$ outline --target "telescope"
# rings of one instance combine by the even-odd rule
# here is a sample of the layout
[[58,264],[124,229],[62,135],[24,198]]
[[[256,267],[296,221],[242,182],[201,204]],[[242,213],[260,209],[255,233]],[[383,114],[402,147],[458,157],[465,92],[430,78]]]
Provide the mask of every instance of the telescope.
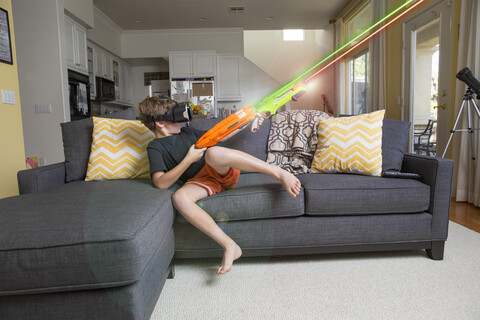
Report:
[[480,99],[480,81],[476,78],[474,76],[468,67],[466,67],[460,71],[456,74],[456,78],[462,81],[477,95],[477,99]]
[[[477,94],[477,99],[480,99],[480,84],[479,80],[475,78],[469,68],[467,66],[456,74],[456,78],[464,82],[468,87],[464,96],[462,104],[459,111],[452,130],[448,141],[443,154],[442,158],[444,157],[447,151],[449,145],[452,139],[453,135],[456,131],[462,131],[470,133],[471,146],[471,150],[472,160],[476,160],[474,136],[474,132],[480,130],[480,128],[474,128],[473,125],[472,112],[472,108],[477,114],[480,120],[480,110],[478,106],[473,98],[473,94]],[[463,129],[457,129],[458,124],[461,116],[465,105],[467,108],[467,113],[468,127]]]

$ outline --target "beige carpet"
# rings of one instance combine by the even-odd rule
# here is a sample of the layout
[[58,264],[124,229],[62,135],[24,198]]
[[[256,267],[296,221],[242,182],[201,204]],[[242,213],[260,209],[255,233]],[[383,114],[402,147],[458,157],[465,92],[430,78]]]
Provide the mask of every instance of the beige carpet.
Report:
[[456,319],[480,319],[480,234],[451,222],[444,261],[434,261],[427,258],[424,250],[403,252],[339,254],[273,258],[243,258],[236,262],[232,271],[225,276],[215,276],[215,270],[221,259],[195,260],[181,260],[176,263],[176,277],[167,281],[152,315],[151,320],[169,319],[370,319]]

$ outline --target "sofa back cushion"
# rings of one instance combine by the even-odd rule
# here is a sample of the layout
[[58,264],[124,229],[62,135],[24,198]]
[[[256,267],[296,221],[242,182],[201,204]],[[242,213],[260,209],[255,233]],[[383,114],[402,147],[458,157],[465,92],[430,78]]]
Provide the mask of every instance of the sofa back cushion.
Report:
[[[61,123],[62,136],[64,149],[66,177],[66,182],[68,182],[85,179],[86,175],[90,152],[92,142],[93,122],[92,117],[80,120]],[[114,118],[131,120],[135,119],[133,109],[127,109],[127,110],[106,115],[102,115],[102,117],[109,118]]]
[[[217,143],[217,145],[242,151],[252,155],[264,161],[267,159],[267,143],[270,127],[270,119],[265,119],[257,132],[252,133],[249,126],[231,138],[224,142]],[[193,128],[201,130],[208,130],[224,119],[195,118],[190,124]]]
[[407,146],[410,126],[410,122],[388,119],[384,119],[383,123],[382,138],[382,170],[383,172],[392,170],[397,171],[401,170],[405,150]]

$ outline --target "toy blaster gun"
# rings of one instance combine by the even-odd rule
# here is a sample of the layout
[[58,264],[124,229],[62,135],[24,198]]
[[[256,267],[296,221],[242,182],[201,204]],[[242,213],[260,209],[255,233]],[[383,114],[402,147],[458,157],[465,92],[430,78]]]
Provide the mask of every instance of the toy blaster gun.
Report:
[[217,124],[203,135],[196,143],[196,148],[203,148],[212,146],[234,132],[238,129],[243,129],[248,124],[253,121],[251,128],[251,132],[256,132],[259,127],[259,117],[268,118],[275,113],[282,106],[291,100],[296,101],[306,92],[305,88],[300,86],[294,85],[294,86],[285,90],[275,97],[267,99],[265,99],[256,105],[250,105],[239,110]]

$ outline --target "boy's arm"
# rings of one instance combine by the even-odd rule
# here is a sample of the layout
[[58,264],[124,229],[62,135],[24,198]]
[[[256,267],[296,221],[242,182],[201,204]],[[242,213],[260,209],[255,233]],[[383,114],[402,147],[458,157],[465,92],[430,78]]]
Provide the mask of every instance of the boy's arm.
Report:
[[191,164],[200,160],[205,152],[206,148],[198,149],[195,148],[195,145],[192,145],[184,159],[174,168],[166,172],[162,171],[158,171],[153,173],[152,177],[153,183],[156,188],[163,189],[167,189],[174,184]]

